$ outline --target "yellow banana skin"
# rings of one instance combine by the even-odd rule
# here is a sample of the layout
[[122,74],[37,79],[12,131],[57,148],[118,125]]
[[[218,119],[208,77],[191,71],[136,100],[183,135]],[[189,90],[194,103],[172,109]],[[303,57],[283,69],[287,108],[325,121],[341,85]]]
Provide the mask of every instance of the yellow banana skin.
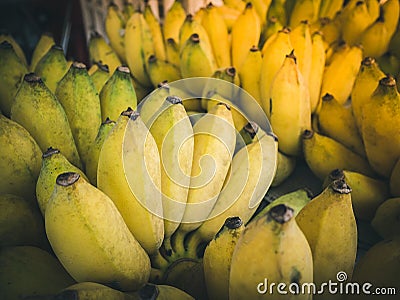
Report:
[[204,252],[203,261],[204,275],[207,288],[207,292],[209,299],[229,299],[229,278],[230,268],[232,261],[232,256],[237,242],[244,229],[244,222],[238,217],[229,217],[225,222],[221,229],[207,246]]
[[167,61],[178,67],[180,66],[180,51],[179,46],[176,41],[172,38],[169,38],[165,40],[166,56]]
[[0,45],[0,75],[2,79],[0,82],[0,109],[3,114],[8,117],[10,116],[11,107],[18,89],[23,80],[24,75],[28,72],[27,67],[23,63],[16,53],[12,45],[8,41],[3,41]]
[[42,164],[39,175],[36,185],[36,196],[39,207],[42,214],[44,217],[45,213],[46,207],[54,189],[55,181],[58,175],[64,172],[69,171],[79,173],[83,179],[88,180],[85,174],[78,168],[70,163],[62,153],[57,149],[50,147],[42,154]]
[[383,238],[386,239],[394,237],[399,236],[400,231],[398,225],[399,225],[399,221],[398,217],[400,213],[400,197],[389,197],[383,201],[377,209],[371,221],[371,225],[376,232]]
[[95,85],[98,94],[100,94],[102,88],[107,81],[111,76],[108,66],[98,62],[94,64],[93,64],[91,68],[88,70],[88,74],[90,75],[94,85]]
[[167,59],[164,39],[161,25],[158,20],[154,14],[152,9],[149,3],[145,3],[145,6],[143,14],[146,21],[149,26],[150,30],[152,34],[153,41],[155,54],[159,59],[165,60]]
[[37,64],[42,57],[46,54],[55,43],[54,37],[53,37],[52,33],[48,32],[44,32],[40,37],[34,48],[32,55],[31,61],[29,67],[29,71],[34,72]]
[[280,151],[278,151],[277,156],[277,165],[275,175],[271,184],[271,187],[275,187],[281,185],[293,172],[297,164],[297,160],[296,157],[286,155]]
[[360,42],[363,47],[363,53],[364,57],[379,57],[386,53],[388,50],[391,37],[388,32],[387,26],[384,22],[384,20],[378,19],[363,31]]
[[172,5],[166,13],[165,16],[162,29],[164,38],[166,40],[170,38],[174,39],[177,44],[180,44],[181,42],[179,39],[179,32],[181,27],[184,22],[186,17],[186,13],[184,9],[180,0],[174,0]]
[[77,173],[67,172],[57,176],[55,189],[46,209],[45,218],[46,233],[56,255],[67,271],[77,282],[90,281],[106,284],[124,291],[130,291],[138,289],[146,283],[150,274],[150,259],[144,250],[129,230],[117,208],[108,196],[82,178]]
[[399,1],[391,0],[387,0],[381,5],[383,18],[384,18],[384,22],[387,28],[389,37],[392,37],[396,30],[399,23],[400,9],[400,5]]
[[[255,222],[249,223],[239,238],[232,256],[232,259],[229,282],[229,299],[265,299],[265,297],[274,297],[271,299],[280,299],[275,295],[277,290],[272,291],[269,286],[265,286],[266,281],[276,283],[284,283],[288,285],[292,282],[296,282],[301,286],[303,282],[313,282],[313,260],[310,248],[304,235],[297,224],[293,214],[293,210],[285,205],[281,204],[272,208],[266,215]],[[305,293],[296,295],[296,298],[303,299],[310,299],[310,294]],[[297,249],[295,256],[291,254],[290,249]],[[242,271],[245,266],[248,272],[244,277]]]
[[[11,118],[26,128],[39,145],[43,152],[47,150],[51,146],[60,150],[72,164],[78,167],[82,166],[67,116],[63,107],[58,100],[45,85],[41,79],[33,73],[24,76],[24,80],[15,98],[11,111]],[[54,124],[50,128],[48,124]]]
[[[346,273],[351,279],[355,262],[357,247],[357,229],[351,201],[351,189],[343,179],[334,181],[315,197],[297,214],[296,219],[298,225],[306,237],[311,249],[313,257],[313,281],[318,286],[329,280],[336,281],[336,274],[341,271]],[[318,299],[326,297],[331,300],[334,295],[327,293],[321,295]]]
[[159,83],[164,81],[171,82],[181,79],[181,73],[179,68],[173,64],[168,61],[160,59],[154,55],[151,55],[148,59],[148,73],[153,86],[156,87]]
[[12,246],[1,248],[0,253],[0,297],[3,299],[22,299],[27,296],[34,295],[43,295],[54,294],[75,282],[55,257],[44,250],[33,246]]
[[80,156],[83,164],[83,169],[86,162],[90,146],[95,139],[99,128],[102,123],[100,101],[99,96],[84,64],[79,62],[74,62],[67,73],[58,84],[55,95],[62,105],[68,118],[72,133]]
[[320,4],[319,13],[319,17],[322,18],[327,17],[331,19],[333,19],[337,13],[342,8],[344,1],[345,0],[321,0]]
[[186,42],[190,37],[194,33],[198,34],[199,37],[203,44],[207,45],[206,47],[210,49],[212,49],[208,33],[203,26],[202,23],[198,22],[191,14],[188,14],[185,19],[185,20],[180,28],[179,34],[180,48],[180,53]]
[[322,79],[325,67],[326,57],[324,42],[324,34],[320,31],[314,31],[311,36],[312,44],[312,48],[311,52],[312,54],[311,61],[311,65],[309,74],[308,85],[310,97],[310,104],[311,112],[314,113],[317,109],[320,99],[320,92]]
[[104,23],[105,31],[109,40],[110,45],[117,54],[120,60],[123,61],[125,60],[125,46],[124,35],[125,21],[122,14],[119,10],[118,6],[114,2],[110,2],[107,7],[105,20]]
[[103,87],[99,95],[100,100],[101,112],[101,116],[102,120],[109,118],[112,120],[117,120],[121,113],[123,111],[128,107],[135,109],[137,105],[137,98],[135,90],[131,78],[131,74],[129,68],[124,66],[119,66],[107,81]]
[[121,115],[103,143],[99,156],[97,174],[97,187],[108,195],[113,201],[123,217],[129,229],[149,255],[155,253],[160,246],[164,237],[164,229],[161,192],[160,194],[161,180],[161,175],[159,153],[155,140],[137,113],[131,109],[127,109]]
[[0,36],[0,43],[6,41],[11,44],[17,55],[26,68],[28,68],[28,65],[26,57],[24,52],[21,47],[16,41],[12,35],[6,32],[7,33],[1,33]]
[[338,168],[361,173],[368,176],[375,177],[376,173],[374,172],[366,159],[352,151],[348,148],[333,139],[311,130],[307,130],[303,132],[303,150],[305,161],[315,175],[323,181],[331,171]]
[[35,192],[35,185],[40,172],[42,151],[37,143],[25,128],[16,122],[11,120],[0,114],[0,143],[2,150],[0,156],[0,167],[2,171],[0,174],[0,188],[1,194],[11,194],[22,197],[26,199],[31,199]]
[[302,21],[306,20],[311,23],[315,22],[318,19],[319,15],[320,4],[321,0],[302,0],[300,1],[296,1],[290,14],[290,19],[289,23],[291,27],[295,27]]
[[395,79],[391,75],[381,78],[378,85],[370,97],[369,101],[364,104],[362,111],[362,125],[361,132],[368,160],[372,168],[380,175],[388,178],[396,162],[400,155],[400,135],[398,123],[400,114],[399,109],[400,96],[397,88]]

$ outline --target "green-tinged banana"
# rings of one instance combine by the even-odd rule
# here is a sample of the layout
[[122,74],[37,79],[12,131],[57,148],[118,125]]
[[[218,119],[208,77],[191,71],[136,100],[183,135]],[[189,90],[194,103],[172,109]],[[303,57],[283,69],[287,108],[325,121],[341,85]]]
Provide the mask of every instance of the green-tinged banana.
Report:
[[162,60],[166,60],[167,58],[165,46],[164,38],[161,25],[159,21],[155,15],[150,4],[147,2],[145,5],[143,13],[145,19],[150,29],[153,41],[155,54],[158,58]]
[[400,197],[400,158],[399,158],[393,168],[390,176],[389,181],[390,192],[392,196],[396,197]]
[[231,57],[232,65],[239,71],[247,55],[248,51],[252,46],[256,46],[258,45],[261,32],[261,23],[258,15],[254,7],[251,2],[247,2],[246,6],[241,15],[237,19],[234,24],[231,33]]
[[53,45],[47,53],[41,58],[37,64],[35,69],[35,73],[40,77],[52,93],[55,93],[57,86],[59,82],[64,76],[68,72],[69,66],[65,56],[62,48],[58,45]]
[[319,16],[320,18],[324,18],[326,17],[332,19],[336,16],[336,14],[340,11],[343,6],[344,2],[344,0],[321,0],[319,12]]
[[6,116],[10,116],[11,107],[14,101],[15,96],[23,80],[24,75],[28,72],[27,68],[18,56],[15,51],[12,45],[8,41],[3,41],[0,45],[0,75],[3,80],[0,80],[0,109],[2,113]]
[[318,19],[321,0],[302,0],[300,1],[296,1],[294,5],[293,9],[290,15],[289,25],[294,28],[301,22],[306,20],[310,23],[314,22]]
[[[293,209],[283,204],[274,207],[264,216],[257,221],[249,223],[239,238],[232,256],[232,259],[229,282],[229,299],[263,299],[267,298],[276,299],[283,299],[289,295],[280,296],[275,290],[271,289],[271,283],[280,283],[286,286],[295,283],[300,286],[304,283],[313,282],[313,259],[311,251],[306,238],[297,224],[294,216]],[[311,299],[311,294],[307,293],[300,293],[292,298],[301,299]],[[246,275],[243,276],[243,267],[247,270]],[[296,249],[296,254],[292,253],[292,249]]]
[[120,290],[129,291],[137,290],[147,282],[150,274],[150,261],[148,255],[129,230],[117,208],[108,196],[82,178],[78,173],[68,172],[60,174],[57,178],[54,191],[47,206],[45,216],[45,224],[47,236],[55,254],[68,272],[77,282],[92,281],[109,285]]
[[12,194],[23,197],[30,200],[35,194],[35,185],[40,172],[42,151],[34,139],[26,129],[16,122],[0,114],[0,146],[2,150],[0,156],[0,166],[1,170],[0,177],[0,194]]
[[164,81],[171,82],[181,79],[181,73],[179,67],[170,62],[166,60],[162,60],[155,55],[150,55],[148,59],[148,73],[153,86],[156,87],[159,83]]
[[375,177],[376,175],[366,159],[335,140],[312,130],[305,130],[302,137],[303,141],[303,151],[305,160],[307,164],[312,171],[320,180],[324,180],[333,169],[343,169],[361,173],[368,176]]
[[[357,229],[351,201],[351,189],[345,180],[338,180],[331,182],[327,187],[300,210],[296,217],[297,224],[305,235],[310,246],[313,258],[313,282],[318,286],[327,281],[337,282],[337,276],[338,272],[345,272],[350,279],[352,275],[357,251]],[[318,299],[322,298],[333,299],[334,295],[327,293],[326,289],[324,294],[318,295]]]
[[190,175],[192,167],[194,144],[193,128],[180,98],[176,96],[167,96],[163,104],[157,112],[154,119],[149,122],[148,127],[156,142],[160,154],[161,164],[161,187],[164,223],[164,240],[169,239],[178,227],[183,217],[190,184]]
[[166,300],[172,299],[183,300],[194,300],[193,297],[182,290],[171,285],[159,284],[152,284],[148,283],[138,291],[134,293],[135,298],[137,296],[139,300],[151,299]]
[[[96,89],[99,95],[100,93],[102,88],[112,74],[110,74],[108,66],[103,64],[99,62],[93,64],[91,68],[88,70],[88,74],[89,74]],[[95,70],[91,71],[91,70],[93,66],[97,66]]]
[[160,109],[165,101],[166,97],[171,95],[171,88],[167,82],[162,82],[158,84],[158,88],[153,91],[139,104],[138,108],[140,115],[142,121],[146,124],[150,125],[152,120],[157,117],[157,113]]
[[71,163],[80,168],[81,162],[66,113],[63,107],[53,93],[49,90],[41,79],[32,72],[24,76],[24,80],[16,95],[11,111],[11,119],[17,122],[26,128],[39,145],[43,152],[52,147],[59,149]]
[[262,54],[260,49],[256,46],[250,48],[240,70],[238,74],[240,82],[240,86],[254,98],[262,108],[261,96],[260,91],[260,83],[262,64]]
[[217,7],[210,2],[204,10],[204,13],[201,20],[201,24],[202,24],[209,37],[215,59],[216,61],[217,67],[222,68],[227,67],[232,65],[231,61],[230,50],[230,40],[229,36],[228,27],[225,22],[223,15],[219,12]]
[[338,179],[345,179],[351,188],[352,190],[352,202],[354,213],[356,218],[361,220],[370,221],[374,216],[377,209],[380,205],[383,202],[390,196],[388,183],[380,179],[373,178],[357,172],[347,171],[349,170],[334,169],[324,181],[323,187],[325,187],[331,182]]
[[325,67],[326,56],[324,42],[324,37],[321,31],[315,31],[311,36],[312,43],[312,47],[311,51],[312,55],[311,60],[311,64],[308,81],[308,85],[310,97],[311,112],[314,113],[317,109],[320,99],[320,93],[322,80]]
[[323,37],[325,50],[329,48],[330,45],[334,44],[339,42],[341,33],[340,28],[337,23],[337,20],[326,17],[323,17],[318,19],[318,21],[310,25],[312,29],[311,28],[312,35],[315,31],[319,31],[322,33]]
[[382,237],[386,239],[391,237],[400,236],[399,224],[400,220],[399,218],[400,212],[400,197],[389,198],[385,199],[379,206],[376,211],[371,221],[371,225],[374,230]]
[[304,130],[311,128],[311,115],[310,102],[308,88],[305,84],[303,77],[296,62],[296,56],[292,53],[287,55],[281,67],[276,74],[271,85],[269,105],[269,113],[271,125],[274,129],[274,133],[278,136],[279,142],[279,150],[287,155],[298,156],[302,153],[302,134]]
[[100,62],[104,64],[108,65],[111,75],[116,68],[122,64],[122,63],[117,54],[106,41],[100,33],[96,32],[92,32],[89,39],[88,45],[89,57],[91,62]]
[[388,35],[388,30],[386,25],[383,19],[379,18],[362,32],[360,42],[363,48],[363,53],[364,57],[380,57],[388,51],[391,36]]
[[332,94],[337,101],[341,104],[344,104],[348,99],[351,94],[352,88],[360,67],[362,59],[362,49],[359,45],[354,46],[350,46],[347,44],[342,44],[333,54],[330,59],[330,63],[326,67],[323,75],[320,95],[324,95],[327,93]]
[[122,13],[119,9],[118,5],[113,2],[110,2],[107,7],[105,16],[104,25],[105,31],[109,40],[110,45],[117,54],[120,60],[124,61],[126,56],[125,53],[126,53],[124,36],[125,32],[125,21]]
[[166,40],[170,38],[174,39],[179,45],[180,43],[179,36],[179,32],[181,27],[185,20],[186,16],[186,12],[182,4],[182,0],[175,0],[171,6],[166,13],[164,18],[162,27],[164,39]]
[[166,60],[178,67],[180,66],[180,51],[179,46],[176,41],[172,38],[168,38],[165,42],[166,54]]
[[74,281],[55,257],[44,250],[33,246],[16,246],[14,247],[5,247],[0,249],[0,295],[1,299],[17,300],[32,295],[40,295],[55,294],[60,290],[74,283]]
[[366,157],[364,146],[361,136],[357,127],[356,121],[352,111],[351,106],[344,106],[338,103],[338,101],[330,94],[326,94],[322,97],[320,106],[316,114],[318,121],[319,132],[339,142],[361,156]]
[[152,85],[147,70],[148,67],[147,62],[149,56],[155,53],[155,51],[150,28],[146,21],[142,12],[136,11],[133,14],[127,22],[125,32],[125,45],[126,49],[130,49],[126,53],[126,61],[134,77],[143,85],[147,87]]
[[195,33],[199,36],[200,40],[204,43],[206,47],[212,49],[212,47],[209,38],[208,33],[205,29],[201,23],[194,19],[192,14],[188,14],[185,19],[185,20],[180,28],[179,35],[179,39],[180,43],[179,46],[180,52],[181,52],[186,42],[191,36],[191,35]]
[[105,139],[106,139],[108,134],[115,125],[115,121],[106,118],[102,123],[100,127],[97,135],[94,141],[89,150],[87,159],[85,171],[90,182],[95,186],[97,186],[97,170],[99,157],[101,149]]
[[128,107],[135,109],[137,105],[137,98],[135,90],[131,78],[131,74],[129,68],[124,66],[119,66],[114,72],[104,85],[100,93],[101,118],[104,120],[109,117],[112,120],[117,120],[121,113],[123,111]]
[[32,55],[29,67],[30,72],[36,71],[35,70],[37,64],[40,60],[50,49],[55,43],[54,37],[52,33],[48,32],[44,32],[40,37],[36,44],[34,49]]
[[78,62],[74,62],[66,74],[59,83],[55,95],[62,105],[68,118],[72,133],[81,159],[84,167],[87,159],[89,148],[95,139],[102,121],[99,95],[88,73],[85,64]]
[[385,78],[385,73],[381,69],[376,60],[372,57],[365,57],[362,61],[359,71],[357,74],[351,94],[351,106],[353,114],[354,115],[359,132],[361,133],[362,115],[362,111],[365,103],[370,101],[370,97],[378,85],[380,79]]
[[84,179],[88,181],[87,177],[80,169],[69,162],[65,156],[57,149],[50,147],[42,154],[42,163],[38,179],[36,185],[36,196],[39,207],[41,212],[44,217],[46,208],[50,198],[55,186],[57,176],[62,173],[67,172],[75,172],[79,174]]
[[164,237],[164,228],[162,204],[160,158],[156,142],[137,112],[129,108],[121,114],[113,128],[103,143],[99,156],[97,174],[97,186],[112,199],[123,217],[129,229],[149,255],[155,253],[160,246]]
[[186,42],[181,52],[180,57],[180,67],[182,78],[195,77],[210,77],[214,72],[217,68],[214,56],[213,57],[212,49],[208,48],[206,44],[201,40],[198,34],[194,33]]
[[153,88],[143,86],[143,85],[139,83],[137,79],[131,74],[131,80],[134,87],[138,103],[140,103],[147,95],[151,93],[152,89]]
[[270,115],[270,95],[271,85],[274,78],[276,74],[281,67],[286,57],[293,49],[291,44],[289,35],[290,31],[289,29],[285,27],[269,38],[264,44],[262,51],[263,57],[262,62],[260,82],[260,93],[261,97],[262,107],[265,113],[269,117]]
[[33,203],[32,199],[25,199],[19,196],[8,194],[0,194],[0,247],[11,246],[35,246],[47,250],[49,247],[45,231],[43,219],[37,207],[36,203]]
[[[394,298],[400,288],[399,282],[396,278],[400,277],[400,238],[399,236],[381,241],[371,247],[357,263],[355,267],[352,279],[352,283],[358,283],[360,287],[365,287],[366,293],[361,292],[361,293],[352,295],[349,299],[358,299],[360,300],[376,296],[376,299],[389,300]],[[386,294],[370,296],[376,291],[374,290],[385,291]],[[375,274],[372,277],[371,274]]]
[[136,9],[133,3],[127,0],[125,0],[123,1],[122,10],[122,14],[124,18],[125,22],[126,21],[131,17],[135,10]]
[[[208,243],[223,225],[227,217],[237,216],[245,223],[247,223],[256,210],[271,184],[275,173],[277,162],[277,148],[278,144],[275,136],[271,134],[266,133],[259,129],[252,142],[242,148],[233,156],[230,176],[225,183],[223,188],[219,195],[216,203],[208,217],[189,239],[189,244],[191,239],[197,245],[203,242]],[[192,248],[188,250],[193,250],[193,245],[188,245]]]
[[400,156],[400,129],[398,125],[400,121],[400,95],[397,90],[396,81],[392,76],[389,75],[379,80],[378,85],[370,97],[369,101],[364,104],[362,111],[362,124],[361,132],[368,160],[372,168],[379,174],[385,177],[390,177],[391,172],[397,160]]
[[254,0],[250,1],[252,2],[259,17],[261,24],[261,26],[264,26],[266,23],[268,19],[267,16],[268,10],[271,4],[272,0]]
[[207,292],[209,299],[229,299],[229,279],[230,269],[232,261],[232,257],[235,247],[240,236],[244,230],[244,222],[238,217],[228,217],[225,221],[221,229],[215,236],[207,246],[204,252],[203,260],[204,276],[207,289]]
[[293,172],[297,164],[297,160],[296,157],[290,156],[285,154],[280,151],[278,151],[277,158],[277,165],[275,175],[271,184],[272,188],[278,186],[284,182]]
[[26,68],[28,68],[29,65],[28,65],[26,57],[24,52],[20,45],[14,38],[11,34],[6,32],[2,32],[1,34],[0,32],[0,43],[3,43],[1,42],[6,41],[11,44],[14,50],[19,58]]
[[274,16],[278,18],[279,22],[285,26],[288,26],[289,21],[290,17],[286,9],[286,4],[287,0],[272,0],[269,7],[267,14],[267,18],[270,18]]
[[398,27],[400,14],[400,5],[399,1],[393,0],[386,0],[381,6],[381,13],[383,16],[384,22],[387,28],[389,37],[392,37]]
[[264,44],[269,37],[276,33],[284,27],[279,21],[277,17],[273,16],[269,18],[268,18],[266,22],[262,28],[259,44],[259,48],[262,49]]

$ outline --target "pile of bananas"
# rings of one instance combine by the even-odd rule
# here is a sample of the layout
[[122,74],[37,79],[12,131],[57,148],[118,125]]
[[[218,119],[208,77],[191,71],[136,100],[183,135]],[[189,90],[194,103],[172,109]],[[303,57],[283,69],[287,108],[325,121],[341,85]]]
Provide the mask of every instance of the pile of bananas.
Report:
[[[175,1],[160,23],[147,3],[138,11],[127,1],[122,8],[110,3],[105,24],[108,39],[95,32],[89,40],[90,66],[68,59],[50,34],[42,34],[29,61],[11,35],[0,35],[0,299],[248,299],[268,298],[330,299],[344,297],[332,293],[300,292],[303,285],[314,283],[317,289],[329,282],[369,282],[374,287],[395,287],[399,294],[400,256],[400,95],[398,91],[400,58],[399,1],[290,0],[225,0],[222,6],[209,5],[188,16],[180,1]],[[304,162],[319,181],[320,191],[314,195],[306,188],[295,189],[268,203],[262,200],[270,187],[283,187],[298,164]],[[369,250],[356,261],[359,244],[358,222],[366,222],[378,238]],[[286,285],[286,295],[279,294],[274,284]],[[362,293],[348,299],[364,298]]]

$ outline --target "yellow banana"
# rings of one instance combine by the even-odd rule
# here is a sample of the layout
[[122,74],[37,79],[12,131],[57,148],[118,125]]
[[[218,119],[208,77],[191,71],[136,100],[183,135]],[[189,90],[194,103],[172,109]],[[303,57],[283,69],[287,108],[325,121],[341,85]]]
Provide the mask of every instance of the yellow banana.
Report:
[[[91,68],[88,70],[88,74],[90,75],[94,85],[95,85],[97,92],[100,94],[102,88],[112,74],[110,74],[108,66],[103,64],[99,62],[93,64]],[[94,71],[93,68],[97,68]],[[92,67],[95,66],[97,67]]]
[[151,32],[152,37],[154,46],[154,49],[156,57],[162,60],[166,60],[167,59],[165,46],[163,34],[161,25],[159,21],[154,14],[150,4],[147,2],[145,5],[143,14]]
[[296,56],[292,53],[287,55],[281,67],[275,76],[271,85],[269,111],[271,125],[279,140],[279,150],[287,155],[299,156],[302,152],[302,141],[301,137],[304,130],[311,128],[311,114],[309,94],[307,86],[306,86],[302,75],[296,62]]
[[297,160],[296,157],[290,156],[285,154],[280,151],[278,151],[277,158],[277,165],[275,175],[271,184],[272,188],[278,186],[284,182],[293,172],[297,164]]
[[29,65],[28,66],[27,60],[25,54],[23,50],[19,44],[10,33],[4,32],[2,33],[0,33],[0,43],[6,41],[11,44],[15,52],[22,62],[27,69]]
[[159,83],[164,81],[171,82],[181,79],[181,73],[179,68],[173,64],[168,61],[160,59],[154,55],[150,55],[148,59],[148,73],[153,86],[156,87]]
[[381,12],[383,16],[384,22],[387,28],[389,37],[390,36],[391,38],[397,29],[399,23],[400,11],[400,5],[399,1],[393,0],[386,0],[381,6]]
[[384,20],[380,18],[373,23],[364,30],[361,36],[360,42],[363,48],[363,53],[364,57],[380,57],[388,51],[391,36],[388,35],[388,30]]
[[223,0],[223,2],[225,6],[233,8],[240,11],[243,11],[245,7],[246,3],[245,1],[241,0]]
[[90,281],[106,284],[121,290],[130,291],[140,288],[147,282],[150,274],[150,262],[149,257],[129,230],[117,208],[109,197],[77,174],[72,172],[66,172],[57,176],[55,188],[46,209],[45,219],[46,232],[55,254],[68,272],[77,282]]
[[284,27],[275,16],[271,16],[273,17],[268,18],[262,28],[261,33],[259,44],[259,48],[262,49],[264,45],[264,44],[269,37],[276,33]]
[[40,60],[50,49],[55,43],[55,41],[52,33],[48,32],[44,32],[40,37],[36,44],[32,54],[31,61],[29,67],[29,71],[34,72],[37,64]]
[[178,67],[180,66],[180,51],[179,46],[175,40],[171,38],[169,38],[165,41],[166,53],[166,57],[169,62]]
[[[263,217],[256,221],[249,223],[237,242],[233,253],[229,281],[229,299],[264,299],[271,296],[275,299],[276,290],[271,289],[271,283],[278,283],[288,285],[294,282],[301,286],[304,283],[313,282],[313,259],[310,247],[304,235],[297,224],[293,213],[293,209],[283,204],[274,207]],[[299,299],[310,299],[310,294],[306,293],[301,293],[295,296]],[[249,270],[243,277],[243,267]],[[291,253],[289,249],[296,249],[296,254]]]
[[123,1],[122,10],[122,14],[124,18],[125,22],[131,17],[135,10],[135,7],[133,3],[127,0],[125,0]]
[[398,217],[400,213],[400,197],[387,197],[377,208],[372,220],[371,221],[371,226],[381,237],[385,239],[394,237],[400,235],[399,226],[399,219]]
[[252,4],[253,4],[258,15],[261,23],[261,26],[264,26],[266,23],[268,19],[267,16],[268,10],[271,4],[272,0],[251,0]]
[[10,116],[11,107],[14,101],[15,96],[19,87],[23,80],[24,75],[28,73],[28,69],[27,68],[20,59],[16,53],[12,45],[8,41],[3,41],[0,45],[0,75],[2,79],[0,82],[0,109],[3,114],[8,117]]
[[279,21],[282,25],[287,26],[289,25],[289,19],[290,17],[286,8],[287,3],[291,2],[292,1],[282,0],[272,0],[269,7],[267,14],[268,19],[272,17],[277,17]]
[[105,31],[109,40],[110,45],[117,54],[121,61],[125,61],[126,53],[124,36],[125,32],[125,21],[123,15],[118,6],[114,2],[110,2],[107,7],[106,12],[105,20],[104,21],[104,25]]
[[[81,167],[81,162],[66,113],[62,105],[58,100],[45,85],[41,79],[33,73],[24,76],[24,80],[15,98],[11,111],[11,118],[26,128],[39,145],[43,152],[52,147],[59,149],[71,163],[78,167]],[[52,123],[52,126],[47,125]]]
[[289,22],[290,26],[294,28],[303,21],[308,21],[308,23],[312,23],[316,21],[318,19],[321,0],[302,0],[300,1],[296,1],[290,15],[290,19]]
[[216,10],[222,15],[225,23],[227,27],[229,33],[230,33],[233,27],[233,25],[241,13],[243,11],[226,5],[221,5],[223,6],[216,6]]
[[106,41],[101,34],[97,32],[93,32],[90,36],[88,44],[89,57],[91,62],[100,62],[103,64],[108,65],[111,75],[116,68],[122,64],[122,63],[117,54]]
[[179,43],[180,52],[181,52],[186,42],[191,36],[191,35],[197,33],[201,41],[205,44],[207,48],[211,48],[211,45],[207,31],[205,29],[202,24],[196,21],[191,14],[188,14],[185,19],[185,20],[182,25],[179,32],[179,37],[180,45]]
[[323,18],[318,19],[318,21],[310,25],[312,29],[311,30],[312,34],[316,31],[320,31],[322,34],[324,42],[324,46],[325,50],[329,49],[330,45],[332,45],[338,43],[341,38],[340,24],[337,24],[337,20],[335,19],[331,19],[327,17],[323,17]]
[[368,160],[372,168],[380,175],[388,178],[397,160],[400,156],[400,130],[398,125],[400,116],[400,95],[397,90],[396,81],[392,76],[389,75],[379,80],[378,85],[370,97],[369,101],[364,104],[362,111],[362,123],[361,134],[363,139]]
[[320,180],[324,180],[333,169],[343,169],[358,172],[368,176],[374,177],[376,175],[365,158],[359,155],[335,140],[311,130],[305,130],[302,137],[303,139],[303,150],[305,161],[311,170]]
[[181,0],[174,0],[172,5],[166,13],[164,18],[162,27],[164,39],[166,40],[170,38],[174,39],[177,44],[180,44],[181,42],[179,39],[179,32],[181,27],[185,20],[186,16],[186,12],[183,7]]
[[129,229],[149,255],[155,253],[160,246],[164,236],[164,229],[161,192],[160,194],[161,178],[160,161],[159,154],[155,140],[137,113],[131,109],[127,109],[121,115],[103,143],[99,156],[97,174],[97,186],[112,199],[123,217]]
[[321,31],[316,31],[311,35],[312,43],[312,48],[311,53],[312,53],[310,70],[309,75],[308,81],[308,85],[310,97],[310,102],[311,112],[314,113],[317,109],[320,99],[320,93],[322,80],[325,67],[326,57],[324,42],[324,37]]
[[219,231],[206,247],[203,258],[203,264],[205,281],[207,288],[207,292],[209,299],[229,299],[229,279],[230,269],[232,261],[232,257],[235,247],[240,236],[244,230],[244,222],[238,217],[228,217]]
[[336,15],[341,9],[342,8],[345,1],[343,0],[321,0],[320,4],[319,15],[320,18],[324,18],[326,17],[332,19],[336,16]]

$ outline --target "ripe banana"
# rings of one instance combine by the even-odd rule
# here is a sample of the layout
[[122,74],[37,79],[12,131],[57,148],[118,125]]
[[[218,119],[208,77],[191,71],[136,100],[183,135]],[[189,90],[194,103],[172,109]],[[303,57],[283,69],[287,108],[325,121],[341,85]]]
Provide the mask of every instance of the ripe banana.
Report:
[[384,22],[387,28],[389,37],[392,37],[397,28],[397,27],[399,23],[400,9],[400,5],[399,1],[393,0],[388,0],[381,4],[381,13],[383,16]]
[[186,12],[183,7],[181,0],[174,0],[172,5],[166,13],[164,19],[162,28],[163,32],[164,39],[166,40],[172,38],[178,45],[182,42],[179,39],[179,32],[181,27],[185,20],[186,16]]
[[[91,68],[88,70],[88,74],[90,75],[94,85],[98,93],[99,95],[100,93],[102,88],[109,78],[110,78],[112,74],[110,74],[108,66],[103,64],[99,62],[93,64]],[[93,68],[97,68],[94,71]]]
[[364,57],[380,57],[388,51],[389,45],[392,36],[389,36],[388,29],[383,19],[380,18],[366,28],[361,35],[360,42],[363,48],[363,53]]
[[166,56],[167,61],[178,67],[180,66],[180,51],[179,46],[175,40],[171,38],[169,38],[165,40]]
[[55,189],[47,206],[45,216],[45,224],[47,236],[56,255],[67,271],[77,282],[90,281],[106,284],[121,290],[128,291],[137,290],[147,282],[150,274],[150,262],[149,257],[129,230],[117,208],[108,196],[82,178],[78,173],[66,172],[57,176]]
[[126,53],[124,36],[125,32],[125,21],[123,15],[118,6],[114,2],[110,2],[107,7],[105,16],[104,25],[105,31],[109,40],[110,45],[116,53],[121,61],[125,61],[125,53]]
[[185,20],[180,28],[179,35],[179,39],[180,43],[179,46],[180,52],[181,52],[186,42],[191,36],[191,35],[196,33],[199,37],[202,42],[207,46],[205,47],[212,49],[211,43],[207,32],[203,26],[203,25],[193,18],[193,15],[189,14],[188,14],[185,19]]
[[297,160],[296,157],[290,156],[285,154],[280,151],[278,151],[277,156],[277,165],[275,175],[271,184],[272,187],[275,187],[281,185],[293,172],[297,164]]
[[319,15],[320,4],[321,0],[302,0],[300,1],[296,1],[290,14],[290,16],[289,25],[294,28],[303,21],[306,20],[310,23],[314,23],[318,19]]
[[371,226],[382,238],[386,239],[398,236],[400,235],[399,227],[400,201],[400,197],[389,197],[383,201],[377,209],[371,221]]
[[279,21],[277,17],[273,16],[266,21],[266,22],[262,28],[261,33],[259,44],[259,48],[262,49],[264,45],[264,44],[268,38],[276,33],[284,27]]
[[287,3],[292,1],[282,0],[272,0],[269,7],[267,14],[268,19],[274,16],[278,18],[279,22],[285,26],[287,26],[289,21],[290,17],[288,14],[286,7]]
[[19,58],[26,68],[28,68],[29,64],[28,66],[27,60],[25,54],[23,50],[19,44],[10,33],[6,32],[2,32],[4,33],[0,33],[0,43],[6,41],[11,44],[14,50]]
[[165,81],[169,82],[173,82],[177,80],[181,79],[181,73],[179,68],[173,64],[168,61],[160,59],[154,55],[150,55],[148,59],[148,73],[152,84],[155,88],[161,82]]
[[32,55],[29,67],[29,71],[34,72],[37,64],[40,60],[50,49],[54,44],[55,46],[55,41],[52,33],[48,32],[44,32],[40,37],[36,44],[34,49]]
[[308,81],[308,85],[310,97],[310,105],[312,113],[316,112],[318,106],[320,101],[320,93],[322,80],[325,67],[326,57],[324,42],[324,37],[321,31],[316,31],[311,34],[312,45],[311,54],[312,52],[311,64]]
[[341,9],[342,8],[345,1],[343,0],[321,0],[319,12],[319,17],[322,18],[328,17],[327,18],[333,19],[336,15]]
[[152,37],[154,46],[154,49],[156,57],[162,60],[166,60],[167,59],[165,46],[164,38],[161,25],[159,21],[153,12],[151,5],[147,2],[145,5],[143,13],[145,19],[148,25],[151,32]]
[[149,255],[155,253],[160,246],[164,237],[164,229],[161,192],[161,175],[159,154],[155,140],[141,119],[138,113],[129,108],[123,112],[103,143],[98,160],[97,179],[97,187],[112,199],[123,217],[129,229]]
[[92,32],[89,39],[88,45],[89,57],[91,62],[100,62],[103,64],[108,65],[109,69],[112,74],[116,68],[122,64],[122,63],[117,54],[106,41],[100,33],[96,32]]

